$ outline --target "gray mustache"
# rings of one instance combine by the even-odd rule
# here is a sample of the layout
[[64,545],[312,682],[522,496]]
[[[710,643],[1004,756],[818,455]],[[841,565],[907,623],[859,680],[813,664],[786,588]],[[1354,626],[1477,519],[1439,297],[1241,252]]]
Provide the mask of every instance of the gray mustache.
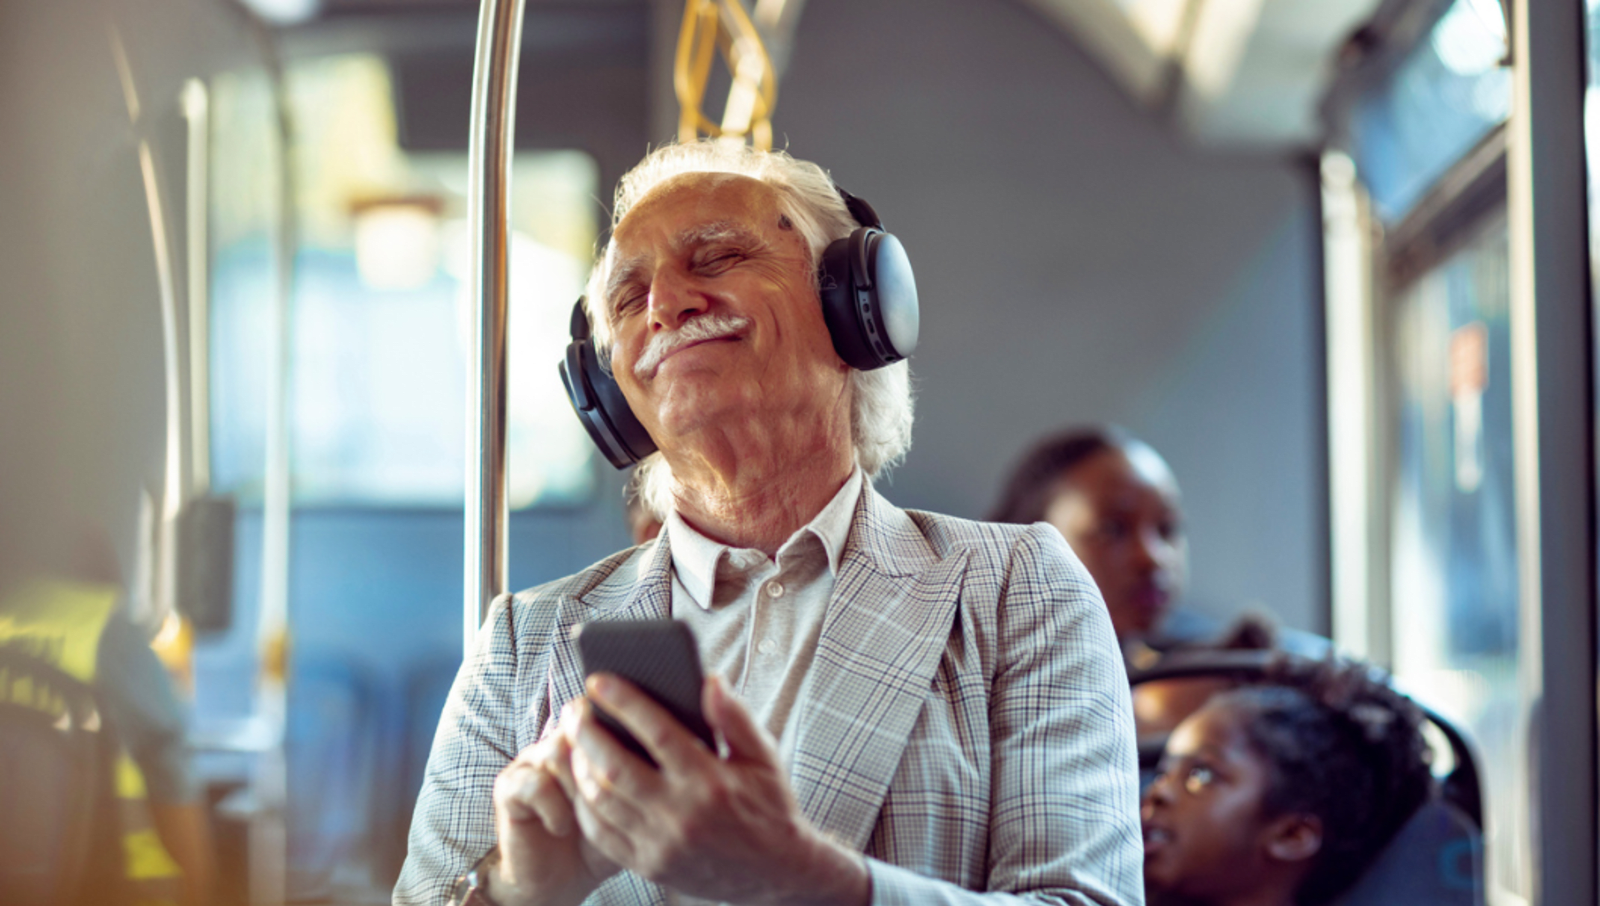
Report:
[[649,377],[667,355],[688,344],[735,335],[750,323],[748,318],[734,315],[709,313],[693,317],[681,327],[669,333],[656,334],[650,341],[633,368],[635,375],[642,379]]

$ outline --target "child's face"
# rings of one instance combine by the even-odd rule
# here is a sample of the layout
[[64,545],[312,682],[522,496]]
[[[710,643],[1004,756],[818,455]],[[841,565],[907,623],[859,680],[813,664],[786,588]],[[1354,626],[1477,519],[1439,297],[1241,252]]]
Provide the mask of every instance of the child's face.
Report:
[[1269,827],[1260,807],[1269,782],[1268,764],[1250,748],[1243,731],[1245,715],[1225,701],[1209,704],[1182,722],[1169,738],[1162,762],[1162,772],[1145,793],[1141,809],[1145,842],[1144,875],[1150,894],[1169,893],[1206,902],[1227,902],[1233,894],[1258,889],[1267,870],[1266,834]]

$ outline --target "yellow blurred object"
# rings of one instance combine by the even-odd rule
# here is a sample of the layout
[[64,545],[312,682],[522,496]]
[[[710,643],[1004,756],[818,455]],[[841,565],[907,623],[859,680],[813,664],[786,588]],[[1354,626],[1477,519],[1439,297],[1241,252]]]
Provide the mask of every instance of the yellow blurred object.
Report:
[[170,612],[151,643],[151,647],[168,672],[180,686],[192,694],[193,688],[193,673],[192,669],[194,640],[193,625],[187,618],[181,617],[175,612]]
[[[776,103],[777,75],[760,34],[740,0],[687,0],[676,54],[674,82],[680,106],[679,141],[693,141],[702,135],[742,141],[748,138],[757,149],[770,149],[772,144],[771,116]],[[720,125],[707,118],[702,106],[715,52],[719,50],[733,80]]]
[[[91,688],[96,684],[102,633],[117,604],[119,589],[113,584],[67,580],[36,580],[0,600],[0,644],[38,658]],[[101,793],[113,795],[117,804],[116,818],[122,840],[126,877],[133,882],[133,902],[151,906],[176,904],[180,872],[152,826],[145,776],[126,748],[118,741],[113,774],[104,780],[112,785]],[[26,676],[11,676],[0,670],[0,698],[54,715],[66,707],[59,695],[45,694]],[[98,719],[84,723],[84,729],[100,730]]]
[[287,630],[280,630],[263,642],[261,649],[261,675],[279,685],[284,682],[287,674],[289,654],[289,639]]

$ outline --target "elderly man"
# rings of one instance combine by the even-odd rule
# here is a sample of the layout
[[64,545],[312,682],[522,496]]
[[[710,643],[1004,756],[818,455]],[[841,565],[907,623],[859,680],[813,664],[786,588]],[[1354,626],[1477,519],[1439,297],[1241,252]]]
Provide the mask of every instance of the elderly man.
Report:
[[[1092,581],[1054,529],[983,524],[896,508],[877,493],[870,479],[908,448],[912,402],[905,363],[859,372],[840,359],[819,304],[818,259],[857,223],[821,168],[783,155],[704,143],[660,148],[622,181],[614,231],[590,281],[589,317],[625,399],[660,450],[641,465],[636,487],[666,524],[659,538],[565,579],[496,602],[475,654],[461,670],[440,725],[395,902],[403,904],[749,903],[822,904],[1006,902],[1132,904],[1142,901],[1134,742],[1127,686],[1110,624]],[[583,679],[569,631],[583,621],[674,617],[690,623],[709,673],[702,707],[721,744],[713,752],[637,689],[613,675]],[[596,706],[610,712],[641,741],[660,767],[634,756],[595,720]]]

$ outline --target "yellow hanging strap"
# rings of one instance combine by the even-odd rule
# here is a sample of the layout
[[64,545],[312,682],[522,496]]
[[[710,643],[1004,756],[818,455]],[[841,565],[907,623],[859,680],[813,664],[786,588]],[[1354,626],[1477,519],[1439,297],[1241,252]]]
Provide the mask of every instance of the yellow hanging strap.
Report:
[[[687,0],[676,54],[674,82],[680,106],[679,141],[692,141],[703,135],[741,141],[749,140],[755,148],[770,149],[772,142],[771,116],[776,103],[777,75],[760,34],[740,0]],[[713,122],[704,111],[704,96],[716,53],[720,52],[732,80],[721,123]]]

